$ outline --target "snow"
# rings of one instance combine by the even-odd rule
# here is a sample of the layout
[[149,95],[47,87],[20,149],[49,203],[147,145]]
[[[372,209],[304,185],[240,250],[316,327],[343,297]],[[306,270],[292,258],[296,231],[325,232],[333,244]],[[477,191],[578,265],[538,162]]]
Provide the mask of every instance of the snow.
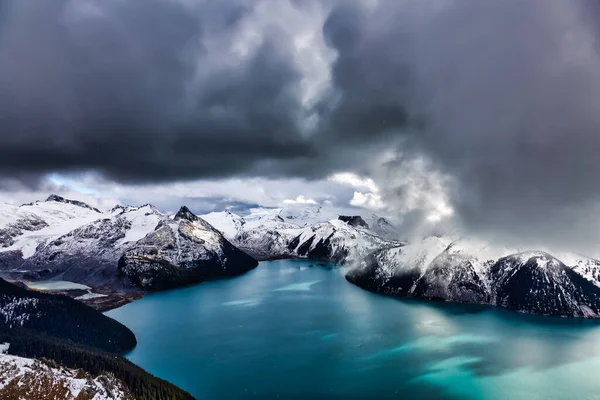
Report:
[[429,237],[419,242],[406,245],[407,246],[393,248],[382,253],[378,256],[382,270],[387,276],[391,276],[399,269],[403,269],[408,270],[418,268],[423,274],[426,269],[437,256],[449,246],[452,242],[449,238]]
[[148,205],[138,208],[131,208],[120,214],[119,214],[121,218],[125,218],[131,225],[130,229],[126,231],[124,238],[117,243],[117,246],[129,242],[135,242],[145,237],[149,233],[153,231],[164,216],[156,211],[152,206]]
[[5,324],[11,327],[16,326],[23,326],[25,322],[29,320],[30,315],[36,308],[39,300],[35,298],[15,298],[4,295],[0,295],[0,320],[3,320]]
[[230,240],[234,239],[245,223],[244,218],[228,211],[222,212],[212,212],[208,214],[203,215],[199,216],[222,233],[226,238]]
[[107,295],[98,293],[89,292],[85,294],[74,298],[77,300],[87,300],[96,298],[107,297]]
[[19,250],[23,252],[23,258],[28,258],[33,256],[38,246],[68,233],[84,225],[92,222],[102,217],[102,214],[90,209],[63,202],[47,201],[49,202],[37,202],[33,204],[23,205],[19,207],[12,206],[5,203],[0,203],[0,228],[9,226],[21,220],[35,218],[44,221],[48,226],[38,230],[29,230],[23,229],[22,235],[15,238],[15,243],[5,249],[6,251]]
[[84,389],[89,393],[93,394],[92,400],[123,400],[127,398],[123,384],[111,375],[103,375],[93,378],[88,374],[82,374],[80,370],[51,366],[38,360],[0,353],[0,399],[6,396],[10,398],[15,395],[15,385],[8,386],[13,382],[17,382],[17,388],[24,388],[27,398],[45,394],[54,387],[68,388],[68,399],[76,399]]

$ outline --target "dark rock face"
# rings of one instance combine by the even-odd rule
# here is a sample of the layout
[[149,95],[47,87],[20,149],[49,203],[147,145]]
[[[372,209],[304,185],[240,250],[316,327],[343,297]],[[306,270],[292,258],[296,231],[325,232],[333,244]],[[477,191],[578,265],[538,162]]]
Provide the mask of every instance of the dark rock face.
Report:
[[10,251],[0,252],[0,271],[5,271],[11,269],[18,268],[24,263],[22,251],[18,250],[14,251]]
[[234,246],[209,224],[192,213],[186,208],[182,207],[175,217],[174,221],[164,221],[159,224],[156,229],[125,252],[118,262],[118,271],[127,276],[134,285],[149,290],[158,290],[182,286],[196,283],[208,278],[235,276],[255,268],[259,264],[256,260]]
[[101,211],[94,207],[90,206],[87,204],[83,202],[75,200],[66,199],[60,196],[53,194],[52,194],[45,200],[48,202],[52,201],[71,204],[74,205],[92,210],[101,213]]
[[173,220],[185,220],[195,222],[199,220],[199,218],[189,210],[186,206],[182,206],[175,216]]
[[9,247],[14,244],[15,240],[14,239],[23,234],[23,231],[37,231],[46,227],[48,227],[48,225],[45,221],[34,215],[27,215],[18,219],[4,228],[0,230],[0,247]]
[[540,252],[526,255],[521,254],[513,255],[499,259],[490,269],[489,274],[494,283],[491,292],[491,303],[514,310],[549,315],[558,315],[578,317],[600,317],[600,289],[549,254]]
[[295,254],[298,256],[316,260],[326,261],[338,264],[344,264],[349,253],[348,249],[344,246],[333,246],[333,239],[335,232],[324,238],[318,238],[317,235],[310,236],[308,239],[301,243],[301,235],[293,239],[288,247],[291,251],[295,249]]
[[369,229],[369,225],[363,220],[361,216],[346,216],[340,215],[338,219],[342,221],[347,223],[349,225],[355,227],[362,227],[368,229]]
[[443,253],[436,258],[428,268],[424,275],[419,278],[412,295],[416,297],[445,300],[454,302],[465,303],[485,303],[489,302],[489,295],[486,287],[483,281],[475,271],[470,259],[466,257],[458,255],[451,255]]

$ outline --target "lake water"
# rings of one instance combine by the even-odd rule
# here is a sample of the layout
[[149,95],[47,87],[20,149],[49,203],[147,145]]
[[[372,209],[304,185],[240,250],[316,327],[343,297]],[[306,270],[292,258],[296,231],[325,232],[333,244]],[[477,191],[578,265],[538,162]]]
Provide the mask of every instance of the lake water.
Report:
[[341,269],[305,260],[283,260],[261,263],[257,269],[233,279],[203,283],[194,287],[153,294],[106,314],[132,328],[140,344],[126,357],[148,371],[185,389],[199,399],[353,398],[547,400],[560,399],[600,399],[600,322],[521,315],[489,307],[467,306],[394,299],[366,292],[346,282]]
[[77,290],[75,289],[83,290],[92,289],[88,286],[84,285],[73,282],[67,281],[38,281],[34,282],[27,283],[27,286],[32,289],[43,291],[62,290]]

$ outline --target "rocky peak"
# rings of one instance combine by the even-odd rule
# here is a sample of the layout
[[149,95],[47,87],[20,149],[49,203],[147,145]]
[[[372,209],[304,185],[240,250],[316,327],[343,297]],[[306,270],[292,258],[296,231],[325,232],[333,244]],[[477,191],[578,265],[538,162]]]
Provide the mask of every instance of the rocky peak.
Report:
[[349,225],[355,227],[362,227],[368,229],[369,225],[363,220],[361,216],[346,216],[340,215],[338,219],[342,221],[347,223]]
[[189,210],[186,206],[182,206],[175,216],[173,220],[185,220],[193,222],[195,222],[199,220],[199,218]]
[[378,217],[376,221],[377,226],[380,227],[389,227],[393,228],[393,226],[388,220],[383,217]]
[[55,194],[51,194],[46,200],[46,202],[56,202],[74,205],[80,207],[89,209],[94,211],[98,213],[102,213],[101,212],[100,210],[85,203],[80,201],[75,200],[67,199],[61,196],[59,196]]

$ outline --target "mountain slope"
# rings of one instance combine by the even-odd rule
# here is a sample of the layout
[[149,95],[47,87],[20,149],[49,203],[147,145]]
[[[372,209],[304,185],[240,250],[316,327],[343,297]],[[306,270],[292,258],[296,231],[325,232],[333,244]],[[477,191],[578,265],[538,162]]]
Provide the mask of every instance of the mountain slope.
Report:
[[53,362],[43,361],[3,354],[0,354],[0,399],[39,399],[58,400],[69,399],[122,400],[134,399],[134,397],[126,386],[112,375],[106,374],[95,376],[78,369],[71,369],[62,367]]
[[328,221],[322,219],[330,215],[318,207],[291,207],[282,209],[254,209],[252,213],[243,217],[227,212],[210,214],[203,216],[237,246],[257,259],[264,260],[291,257],[303,257],[329,261],[341,264],[356,261],[378,248],[397,246],[399,242],[384,240],[368,229],[368,225],[359,216],[349,217],[337,217]]
[[162,220],[154,231],[150,233],[123,254],[118,263],[118,271],[126,275],[133,284],[148,289],[156,290],[180,286],[200,281],[207,278],[238,275],[256,267],[258,262],[234,246],[218,231],[205,221],[193,214],[186,207],[182,207],[172,220]]
[[[109,381],[101,381],[103,388],[112,389],[112,396],[122,393],[130,394],[132,399],[141,400],[192,400],[192,396],[170,383],[151,375],[121,356],[75,345],[73,343],[39,334],[20,328],[10,329],[0,327],[0,343],[4,343],[4,348],[8,354],[28,359],[37,359],[55,370],[59,364],[60,370],[45,374],[54,380],[27,382],[33,391],[25,394],[21,391],[17,391],[19,400],[24,398],[34,400],[52,398],[47,396],[52,392],[48,389],[55,386],[55,379],[61,380],[67,384],[72,382],[72,377],[68,370],[77,370],[76,378],[99,377],[107,377]],[[14,371],[8,371],[0,372],[0,381],[6,381]],[[43,391],[44,396],[37,396],[38,391]],[[79,395],[78,400],[90,398]],[[10,390],[9,395],[14,396],[14,392]],[[57,400],[66,398],[58,396]],[[10,399],[16,397],[0,397]]]
[[23,258],[28,258],[34,254],[38,245],[42,244],[51,239],[67,233],[85,224],[102,217],[102,212],[84,203],[66,199],[52,194],[46,201],[27,204],[17,207],[0,202],[0,247],[9,251],[20,251]]
[[511,253],[510,249],[492,249],[464,240],[453,241],[448,238],[431,237],[422,241],[402,247],[380,250],[371,254],[357,267],[347,273],[347,280],[365,289],[391,295],[423,298],[466,303],[490,304],[522,312],[573,317],[600,318],[600,288],[559,260],[544,252]]
[[[19,269],[33,271],[50,271],[52,278],[72,281],[96,287],[125,288],[130,285],[126,278],[118,273],[117,267],[118,261],[122,254],[134,246],[136,242],[154,230],[158,223],[168,218],[150,205],[137,208],[130,208],[114,215],[93,221],[75,229],[44,244],[40,245],[34,255],[25,260]],[[35,277],[32,271],[28,276]]]
[[497,305],[519,311],[542,314],[600,318],[600,289],[565,265],[559,260],[544,252],[527,252],[508,256],[500,259],[489,269],[490,280],[494,283],[491,289],[491,304]]
[[[2,205],[0,212],[4,224],[7,248],[0,252],[0,272],[5,278],[32,280],[47,279],[72,281],[107,291],[116,290],[120,292],[144,289],[156,290],[194,283],[210,277],[231,276],[244,272],[256,266],[257,262],[239,250],[210,225],[184,208],[173,218],[162,213],[152,206],[130,207],[118,206],[105,213],[79,202],[51,196],[46,202],[38,202],[18,207]],[[24,231],[14,232],[24,226],[29,221]]]
[[24,329],[51,337],[67,340],[81,345],[119,354],[124,353],[132,349],[137,343],[134,335],[130,330],[120,323],[85,305],[78,301],[62,295],[47,294],[24,289],[0,279],[0,326],[9,329]]

